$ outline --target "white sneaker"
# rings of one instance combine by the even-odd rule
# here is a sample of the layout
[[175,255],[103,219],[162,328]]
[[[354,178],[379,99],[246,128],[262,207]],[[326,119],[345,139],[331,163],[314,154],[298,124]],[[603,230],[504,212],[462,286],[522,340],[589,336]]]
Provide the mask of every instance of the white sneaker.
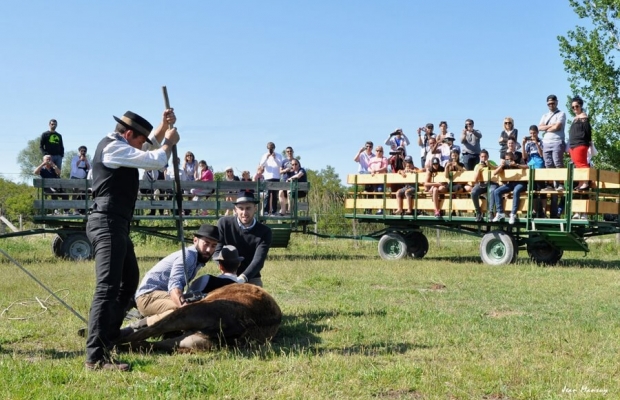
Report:
[[499,222],[507,217],[505,213],[497,213],[495,217],[493,218],[492,222]]
[[511,225],[515,223],[516,215],[511,213],[510,216],[509,220],[509,224],[511,224]]
[[556,189],[558,191],[564,191],[565,189],[563,185],[561,184],[559,184]]
[[581,219],[581,215],[579,213],[575,213],[572,217],[572,219]]

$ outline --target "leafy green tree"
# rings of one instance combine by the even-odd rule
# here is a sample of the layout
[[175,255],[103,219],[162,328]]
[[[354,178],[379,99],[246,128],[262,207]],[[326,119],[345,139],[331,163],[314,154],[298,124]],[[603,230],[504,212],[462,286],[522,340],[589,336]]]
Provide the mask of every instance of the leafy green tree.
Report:
[[620,158],[620,94],[620,71],[614,60],[620,49],[620,33],[618,29],[618,11],[620,7],[620,0],[568,0],[579,18],[590,20],[590,28],[578,26],[563,36],[558,37],[561,55],[564,59],[564,66],[569,75],[569,82],[574,95],[580,95],[584,100],[586,110],[590,117],[593,130],[593,140],[600,154],[594,159],[597,166],[604,169],[618,170]]
[[24,183],[19,184],[6,179],[0,178],[0,208],[2,211],[2,215],[6,216],[9,220],[14,221],[21,215],[27,218],[27,220],[31,218],[34,213],[33,204],[36,194],[36,188]]
[[350,224],[344,217],[344,204],[346,188],[341,183],[340,178],[333,167],[328,165],[323,169],[317,171],[310,169],[306,169],[310,190],[308,196],[308,200],[310,207],[310,215],[319,214],[317,230],[321,233],[334,234],[351,234]]

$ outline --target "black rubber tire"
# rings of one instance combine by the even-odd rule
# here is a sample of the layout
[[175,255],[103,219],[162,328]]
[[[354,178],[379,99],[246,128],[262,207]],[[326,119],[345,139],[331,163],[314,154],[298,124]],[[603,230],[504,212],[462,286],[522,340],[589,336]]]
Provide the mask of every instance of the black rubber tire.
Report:
[[87,260],[93,258],[93,247],[85,233],[75,233],[68,236],[63,240],[62,249],[63,256],[70,259],[75,260]]
[[63,239],[60,235],[56,235],[53,240],[51,246],[53,254],[58,257],[64,257],[64,254],[62,248],[63,243]]
[[416,259],[420,259],[424,257],[427,253],[429,249],[429,243],[427,237],[421,232],[414,231],[407,234],[405,238],[407,245],[407,254],[411,257]]
[[540,265],[549,265],[547,266],[555,265],[559,262],[563,255],[563,250],[554,247],[546,243],[538,243],[534,245],[527,244],[527,250],[528,254],[531,260]]
[[407,256],[407,244],[403,236],[397,233],[388,233],[383,235],[379,241],[378,248],[379,254],[383,260],[398,260],[403,258]]
[[515,243],[511,235],[501,230],[495,230],[484,235],[481,240],[480,247],[480,254],[483,262],[490,265],[505,265],[513,262],[515,250]]

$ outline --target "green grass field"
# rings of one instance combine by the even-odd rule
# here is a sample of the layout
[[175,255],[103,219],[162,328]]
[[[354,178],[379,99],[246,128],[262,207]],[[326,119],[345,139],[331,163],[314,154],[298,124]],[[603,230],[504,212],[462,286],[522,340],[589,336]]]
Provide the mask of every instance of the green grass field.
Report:
[[[267,290],[276,298],[285,315],[281,329],[271,344],[240,349],[232,348],[196,354],[122,354],[120,358],[134,364],[131,373],[85,371],[83,367],[85,342],[74,333],[84,324],[2,256],[0,290],[0,399],[128,398],[307,399],[604,399],[620,398],[619,248],[612,239],[591,244],[592,253],[566,253],[558,266],[547,268],[530,263],[523,251],[517,264],[493,268],[479,262],[478,240],[463,236],[444,235],[438,247],[434,236],[429,237],[430,251],[424,259],[386,262],[377,257],[376,242],[321,240],[296,235],[288,249],[273,249],[262,276]],[[94,282],[93,262],[74,262],[55,259],[49,249],[51,237],[3,239],[0,246],[85,317],[88,311]],[[143,273],[177,247],[174,243],[149,241],[136,247]],[[215,265],[209,264],[206,272],[215,273]]]

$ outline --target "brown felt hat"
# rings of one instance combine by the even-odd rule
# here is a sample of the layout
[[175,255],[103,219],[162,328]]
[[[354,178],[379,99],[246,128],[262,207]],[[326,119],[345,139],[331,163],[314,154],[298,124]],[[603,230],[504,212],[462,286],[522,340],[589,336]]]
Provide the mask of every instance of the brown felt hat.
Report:
[[145,119],[137,114],[130,111],[128,111],[120,118],[113,116],[113,117],[117,122],[136,133],[145,136],[148,143],[152,144],[151,140],[148,138],[153,128],[153,126]]

